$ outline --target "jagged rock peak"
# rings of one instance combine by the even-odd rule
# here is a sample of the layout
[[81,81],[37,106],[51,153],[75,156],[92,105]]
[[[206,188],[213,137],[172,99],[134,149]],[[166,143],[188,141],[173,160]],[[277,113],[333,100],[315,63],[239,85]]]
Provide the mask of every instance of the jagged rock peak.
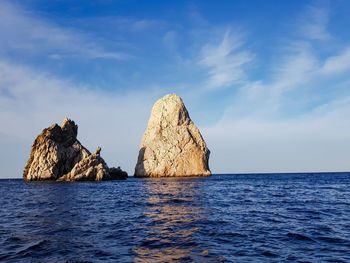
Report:
[[97,181],[106,180],[110,179],[109,169],[107,165],[100,155],[101,148],[99,146],[95,153],[88,156],[82,159],[74,165],[71,171],[61,177],[56,180],[58,181]]
[[101,147],[98,147],[95,153],[96,155],[100,155],[101,149]]
[[61,129],[64,131],[73,135],[76,137],[78,132],[78,127],[73,120],[69,119],[66,117],[63,121],[61,125]]
[[187,110],[181,98],[176,94],[168,94],[156,102],[153,107],[146,131],[143,136],[140,149],[137,163],[135,169],[135,177],[158,177],[181,176],[206,176],[211,175],[208,163],[210,153],[199,131],[190,118]]
[[68,144],[73,144],[77,139],[78,127],[75,123],[75,122],[71,120],[66,117],[63,121],[61,125],[62,133],[64,136]]
[[99,146],[95,153],[91,154],[77,139],[78,126],[72,120],[65,118],[60,127],[58,124],[54,124],[42,131],[35,140],[31,149],[30,156],[23,173],[23,179],[27,181],[48,180],[65,181],[95,180],[97,181],[102,180],[119,179],[117,178],[112,178],[109,173],[109,169],[107,165],[100,155],[101,149]]
[[151,116],[149,120],[148,127],[152,128],[153,127],[160,127],[164,128],[168,126],[173,126],[188,125],[191,120],[189,116],[188,112],[181,98],[176,94],[168,94],[161,99],[156,102],[153,107]]

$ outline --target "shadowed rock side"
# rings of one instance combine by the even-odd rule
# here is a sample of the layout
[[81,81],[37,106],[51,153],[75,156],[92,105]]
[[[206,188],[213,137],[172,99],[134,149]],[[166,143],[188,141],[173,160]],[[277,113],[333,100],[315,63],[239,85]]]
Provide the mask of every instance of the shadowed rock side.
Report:
[[114,180],[127,179],[128,177],[128,176],[127,172],[123,171],[120,167],[114,168],[116,167],[113,167],[109,169],[109,173],[110,175],[112,180]]
[[73,121],[66,118],[63,122],[61,126],[54,124],[48,128],[44,129],[36,138],[32,147],[29,159],[24,169],[23,175],[23,179],[27,181],[41,181],[45,180],[62,181],[95,181],[119,179],[125,179],[125,173],[121,176],[111,175],[110,170],[105,162],[100,155],[101,148],[99,147],[93,155],[77,140],[78,127]]
[[198,129],[191,120],[187,111],[180,97],[175,94],[170,94],[165,96],[154,104],[147,128],[143,136],[134,175],[136,177],[163,177],[186,176],[207,176],[211,175],[208,164],[210,152],[207,147]]

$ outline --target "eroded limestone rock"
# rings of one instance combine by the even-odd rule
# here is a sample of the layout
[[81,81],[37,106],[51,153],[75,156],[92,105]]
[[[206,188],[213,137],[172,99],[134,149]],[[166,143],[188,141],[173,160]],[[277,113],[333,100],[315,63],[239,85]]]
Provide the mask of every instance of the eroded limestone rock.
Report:
[[95,153],[91,154],[77,139],[78,126],[71,120],[66,118],[63,122],[61,126],[54,124],[48,128],[44,129],[36,138],[32,147],[29,159],[24,169],[23,175],[23,179],[27,181],[40,181],[44,180],[67,181],[79,181],[90,180],[95,181],[117,179],[111,177],[109,173],[109,169],[107,165],[100,155],[101,148],[99,146]]
[[162,177],[185,176],[207,176],[211,175],[208,164],[210,152],[198,129],[191,120],[187,111],[180,97],[175,94],[169,94],[160,99],[154,104],[147,128],[143,136],[134,175],[136,177]]

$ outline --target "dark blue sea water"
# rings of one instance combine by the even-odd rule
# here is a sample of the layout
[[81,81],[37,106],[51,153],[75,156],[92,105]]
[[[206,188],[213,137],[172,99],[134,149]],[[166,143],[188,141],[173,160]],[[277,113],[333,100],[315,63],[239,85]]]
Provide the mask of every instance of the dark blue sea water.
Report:
[[350,173],[339,173],[319,174],[266,174],[244,175],[215,175],[208,178],[162,179],[142,179],[130,178],[125,181],[69,183],[27,183],[21,180],[0,180],[0,262],[350,262]]

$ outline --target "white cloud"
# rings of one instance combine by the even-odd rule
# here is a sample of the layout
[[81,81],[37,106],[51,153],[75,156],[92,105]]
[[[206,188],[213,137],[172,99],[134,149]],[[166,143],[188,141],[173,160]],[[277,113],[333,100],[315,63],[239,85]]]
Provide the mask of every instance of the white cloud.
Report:
[[155,20],[151,20],[143,19],[141,20],[133,21],[131,25],[131,29],[135,31],[140,31],[148,29],[156,25],[159,25],[160,22]]
[[313,55],[312,48],[306,43],[296,43],[291,45],[284,56],[282,56],[281,61],[277,65],[274,71],[275,73],[275,85],[274,85],[276,89],[287,90],[296,86],[304,82],[308,79],[308,77],[318,66],[318,62],[317,58]]
[[296,43],[287,48],[285,46],[283,49],[284,54],[280,57],[278,62],[274,64],[270,70],[271,74],[268,78],[257,80],[246,79],[246,80],[234,96],[232,104],[225,111],[224,117],[239,118],[244,118],[250,116],[267,119],[283,115],[284,111],[288,111],[297,105],[297,101],[291,101],[286,102],[291,94],[301,94],[299,98],[304,98],[306,93],[311,96],[313,91],[308,85],[314,86],[310,84],[318,73],[319,67],[319,61],[313,53],[311,48],[306,43]]
[[[212,153],[210,162],[212,170],[218,173],[247,172],[281,172],[350,171],[350,166],[348,150],[350,146],[350,122],[348,117],[350,113],[350,94],[344,86],[348,85],[350,78],[344,74],[343,78],[338,78],[340,73],[347,73],[350,68],[350,50],[348,44],[343,45],[343,50],[339,53],[335,51],[326,57],[320,56],[314,40],[331,40],[331,35],[327,32],[328,14],[324,9],[316,8],[309,8],[307,16],[300,27],[307,39],[289,39],[288,44],[276,47],[276,51],[282,54],[269,68],[273,74],[261,79],[246,79],[239,92],[232,99],[232,103],[226,110],[220,122],[201,130]],[[343,91],[338,93],[332,91],[336,87]]]
[[98,44],[92,36],[78,30],[71,28],[65,28],[51,23],[45,19],[40,17],[36,14],[24,9],[20,5],[13,4],[8,1],[0,1],[0,54],[6,55],[9,51],[26,54],[46,54],[54,58],[71,57],[75,57],[79,56],[92,59],[99,58],[104,58],[122,60],[130,57],[125,53],[113,50],[106,50]]
[[311,113],[294,119],[274,120],[266,120],[259,118],[249,117],[237,120],[225,119],[210,127],[201,130],[212,153],[210,161],[211,169],[217,173],[286,172],[346,171],[350,170],[349,154],[350,140],[350,123],[348,119],[350,112],[350,96],[342,100],[325,105]]
[[267,91],[270,96],[267,102],[270,108],[274,108],[276,111],[281,110],[281,107],[290,106],[292,105],[285,105],[283,99],[286,94],[297,91],[301,93],[310,93],[310,90],[306,91],[305,86],[309,84],[313,79],[319,67],[319,61],[313,53],[312,48],[306,43],[300,43],[291,43],[291,46],[287,50],[285,54],[281,57],[280,62],[274,65],[272,83],[265,83],[265,91]]
[[350,70],[350,47],[346,47],[341,54],[329,57],[325,62],[323,66],[320,70],[320,73],[325,74],[335,74],[342,73],[345,71]]
[[236,35],[232,35],[230,31],[226,31],[221,42],[218,44],[209,44],[204,45],[201,51],[201,58],[199,62],[199,65],[209,68],[209,87],[217,88],[222,87],[226,87],[235,83],[241,82],[245,77],[243,68],[245,65],[253,60],[253,55],[246,51],[241,50],[243,45],[243,41],[241,37]]
[[177,33],[175,31],[171,30],[172,31],[167,31],[163,37],[163,39],[162,40],[164,45],[171,51],[176,51],[177,47]]
[[309,6],[306,11],[302,19],[302,23],[303,25],[301,28],[302,32],[304,36],[305,37],[312,40],[327,40],[331,38],[331,36],[327,30],[328,22],[329,17],[327,9],[317,6]]
[[[256,116],[271,118],[282,115],[284,111],[298,111],[296,107],[307,108],[310,110],[317,106],[317,102],[314,106],[307,105],[319,99],[323,103],[330,102],[336,98],[327,96],[334,93],[336,87],[345,90],[342,83],[346,83],[350,80],[350,76],[339,77],[340,74],[349,72],[350,68],[350,48],[346,47],[337,55],[332,54],[327,57],[322,58],[316,55],[315,48],[311,42],[307,42],[291,41],[288,47],[283,47],[283,53],[278,62],[273,65],[271,72],[273,72],[270,81],[263,80],[247,80],[241,88],[239,93],[235,95],[235,104],[229,107],[226,111],[226,116],[235,116],[234,112],[244,112],[244,116],[250,114]],[[340,97],[349,95],[345,92],[333,95]],[[294,100],[291,100],[291,96],[294,96]]]

